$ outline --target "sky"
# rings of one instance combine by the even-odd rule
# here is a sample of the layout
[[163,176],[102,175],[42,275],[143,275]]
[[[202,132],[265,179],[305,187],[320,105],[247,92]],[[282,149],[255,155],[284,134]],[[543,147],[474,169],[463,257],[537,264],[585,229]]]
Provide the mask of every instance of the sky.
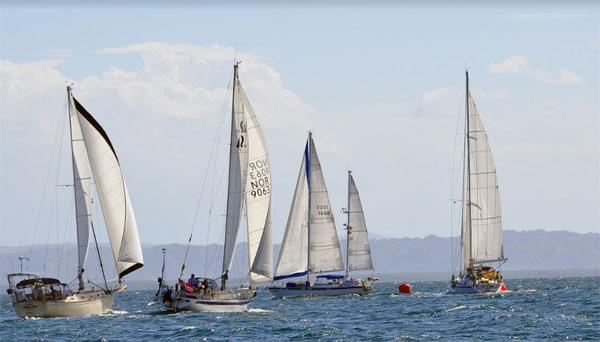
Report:
[[[461,197],[456,181],[462,144],[465,69],[469,69],[471,90],[488,134],[498,174],[504,230],[565,230],[583,233],[600,231],[600,4],[582,1],[568,7],[525,4],[479,6],[469,2],[455,6],[378,3],[373,6],[344,5],[276,6],[264,1],[259,7],[227,5],[199,6],[183,1],[170,5],[161,2],[149,7],[116,4],[72,6],[68,3],[17,5],[13,2],[2,2],[0,15],[0,245],[14,246],[75,240],[72,188],[63,186],[72,182],[66,115],[66,85],[73,83],[73,93],[108,133],[121,162],[143,244],[185,243],[193,230],[195,244],[222,241],[226,185],[220,182],[228,159],[228,131],[218,129],[221,118],[230,122],[230,86],[234,60],[241,60],[239,76],[264,131],[272,167],[274,242],[281,243],[308,130],[312,130],[340,234],[347,191],[347,169],[352,169],[361,197],[369,231],[373,236],[413,237],[457,235],[456,208],[451,199]],[[216,159],[208,159],[217,135]],[[100,220],[99,207],[95,204],[95,220]],[[99,231],[99,239],[107,242],[106,233]]]

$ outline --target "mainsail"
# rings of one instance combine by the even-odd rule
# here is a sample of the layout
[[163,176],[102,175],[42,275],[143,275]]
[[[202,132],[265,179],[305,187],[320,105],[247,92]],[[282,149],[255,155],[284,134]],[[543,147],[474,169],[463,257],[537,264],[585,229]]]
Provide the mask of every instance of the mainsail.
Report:
[[237,64],[234,70],[234,81],[232,111],[229,165],[228,195],[227,200],[226,225],[225,234],[223,266],[222,269],[223,273],[230,269],[235,251],[236,244],[243,208],[243,188],[245,184],[245,179],[247,171],[248,150],[247,127],[247,122],[244,113],[244,107],[242,94],[236,86],[239,85],[239,81],[236,82],[237,78]]
[[465,266],[504,259],[500,199],[496,170],[493,159],[487,135],[480,117],[478,110],[468,89],[468,80],[467,78],[468,119],[466,151],[467,162],[465,164],[465,187],[464,191],[466,206],[463,216],[462,243],[465,250]]
[[83,289],[83,279],[81,275],[85,266],[88,252],[89,240],[89,235],[91,224],[91,174],[88,157],[82,134],[78,116],[74,108],[71,99],[70,87],[68,87],[68,100],[70,123],[74,188],[76,215],[76,219],[78,250],[78,264],[79,286],[80,290]]
[[368,270],[373,269],[370,246],[368,236],[365,218],[359,194],[353,177],[349,174],[349,209],[348,207],[350,233],[347,235],[348,241],[348,268],[350,271],[361,270]]
[[[275,280],[304,275],[308,272],[321,272],[343,270],[343,261],[327,191],[319,160],[310,134],[304,153],[286,229],[275,273]],[[310,193],[310,209],[309,206],[309,191]],[[307,263],[310,258],[310,267]]]
[[[76,99],[71,96],[79,125],[89,160],[101,206],[118,273],[120,278],[133,271],[143,266],[143,258],[135,218],[125,183],[116,153],[106,133],[98,123]],[[77,165],[81,166],[78,160]]]
[[234,77],[229,176],[226,227],[223,267],[223,273],[231,268],[244,205],[246,209],[250,279],[252,283],[269,281],[273,277],[272,262],[271,181],[270,166],[265,139],[253,109],[242,87],[238,77],[238,64],[234,68]]

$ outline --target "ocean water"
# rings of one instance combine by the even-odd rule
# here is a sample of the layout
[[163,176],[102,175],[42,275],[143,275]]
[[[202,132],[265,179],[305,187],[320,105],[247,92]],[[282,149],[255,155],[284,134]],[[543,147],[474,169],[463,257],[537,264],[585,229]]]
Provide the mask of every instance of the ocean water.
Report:
[[21,319],[15,315],[8,296],[0,296],[0,341],[396,341],[430,341],[434,340],[453,341],[475,340],[490,341],[503,340],[545,341],[554,340],[583,340],[600,341],[600,277],[582,278],[524,279],[506,280],[510,292],[500,295],[445,295],[447,282],[413,282],[413,295],[398,294],[398,283],[377,283],[373,295],[361,297],[352,296],[331,298],[295,299],[275,299],[266,291],[260,291],[245,313],[198,313],[190,312],[168,313],[158,304],[152,304],[153,291],[128,291],[117,295],[113,312],[107,315],[70,318],[36,319]]

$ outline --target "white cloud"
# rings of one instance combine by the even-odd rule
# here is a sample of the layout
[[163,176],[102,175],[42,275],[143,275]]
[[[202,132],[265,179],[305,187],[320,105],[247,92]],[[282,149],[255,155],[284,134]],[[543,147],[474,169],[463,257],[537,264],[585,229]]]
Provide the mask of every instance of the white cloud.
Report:
[[529,61],[527,57],[521,56],[514,56],[509,58],[502,62],[495,64],[490,65],[490,73],[514,73],[526,71],[529,67]]
[[583,82],[583,80],[581,77],[570,71],[562,68],[557,68],[558,75],[554,75],[553,73],[540,70],[536,69],[530,71],[531,75],[537,80],[541,82],[555,84],[577,84]]
[[557,68],[556,72],[542,70],[540,69],[531,67],[528,58],[523,56],[514,56],[498,63],[491,63],[489,71],[492,73],[498,74],[509,73],[524,73],[528,74],[540,82],[554,84],[558,85],[563,84],[577,84],[583,82],[583,78],[571,71],[564,68]]
[[[102,49],[97,53],[108,54],[136,53],[140,55],[142,63],[134,69],[113,66],[100,73],[89,75],[75,81],[74,94],[106,130],[113,143],[121,161],[141,227],[156,231],[174,225],[172,215],[155,208],[161,208],[179,217],[174,223],[187,229],[198,198],[211,147],[221,115],[227,123],[231,99],[230,85],[233,71],[234,48],[217,46],[172,45],[163,43],[146,43],[122,47]],[[60,122],[64,123],[67,76],[60,71],[61,60],[52,60],[29,63],[17,63],[3,59],[0,70],[0,103],[3,111],[0,117],[1,181],[2,197],[15,192],[24,195],[10,200],[16,210],[2,210],[2,222],[10,222],[38,210],[32,198],[39,198],[54,139]],[[297,155],[290,155],[290,146],[302,146],[306,127],[315,127],[315,110],[302,102],[294,92],[285,88],[279,73],[252,54],[238,53],[237,57],[241,62],[239,75],[269,141],[269,153],[285,157],[273,162],[274,167],[295,173]],[[217,141],[218,152],[217,181],[224,164],[228,140],[226,124]],[[59,183],[69,183],[67,152],[63,153]],[[18,178],[28,179],[27,187],[13,188],[17,185],[9,180]],[[68,152],[67,139],[63,137],[63,150]],[[16,169],[7,165],[28,165]],[[275,186],[279,185],[280,174],[278,172]],[[171,239],[177,242],[180,235]],[[203,206],[208,203],[205,196]]]
[[64,85],[67,78],[60,73],[56,67],[61,64],[61,60],[56,59],[52,60],[46,60],[37,62],[21,63],[14,63],[8,60],[0,60],[0,92],[6,96],[8,101],[22,100],[36,95],[45,93],[51,88],[56,86],[57,84]]

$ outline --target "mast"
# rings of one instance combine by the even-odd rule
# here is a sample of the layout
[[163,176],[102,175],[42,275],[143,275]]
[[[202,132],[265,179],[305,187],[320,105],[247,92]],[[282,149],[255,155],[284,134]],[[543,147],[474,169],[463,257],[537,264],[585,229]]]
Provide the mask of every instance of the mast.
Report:
[[[228,222],[230,219],[229,210],[230,203],[231,189],[228,189],[227,202],[227,214],[225,228],[226,226],[225,239],[225,244],[223,252],[223,258],[224,262],[223,264],[222,275],[228,270],[229,266],[226,260],[228,259],[227,242],[227,232]],[[235,112],[236,108],[235,104],[236,98],[236,80],[238,76],[238,70],[239,62],[234,63],[234,71],[232,91],[232,130],[231,134],[233,135],[235,128],[234,129],[236,119]],[[232,160],[230,152],[229,164],[230,162],[229,171],[229,180],[228,188],[232,187],[231,182],[231,177],[232,171],[231,167]],[[230,151],[236,147],[234,147],[234,143],[233,139],[230,143]],[[233,245],[235,246],[236,241],[233,241]]]
[[346,211],[347,215],[347,219],[346,230],[347,234],[346,241],[346,265],[345,278],[348,278],[349,272],[349,243],[351,232],[352,227],[350,225],[350,213],[351,207],[350,209],[351,203],[350,205],[351,179],[351,170],[348,170],[348,202]]
[[312,198],[311,189],[311,170],[312,148],[312,133],[313,132],[309,131],[307,149],[308,158],[307,159],[307,167],[308,171],[307,173],[308,195],[308,217],[307,232],[308,238],[307,259],[307,282],[310,283],[310,239],[311,217],[311,196]]
[[[73,130],[71,118],[72,102],[71,85],[67,86],[68,102],[68,107],[69,123],[71,143],[72,166],[74,183],[78,173],[76,169],[76,163],[74,155],[73,146],[74,139],[73,138]],[[77,276],[79,283],[79,287],[78,287],[80,291],[84,289],[84,283],[83,279],[84,265],[79,265],[78,268]],[[77,187],[73,186],[74,191],[75,203],[76,207],[78,204],[77,197],[76,188]],[[76,224],[78,219],[76,214]],[[76,209],[76,213],[79,212]],[[78,246],[79,248],[79,241]]]
[[468,226],[469,230],[469,249],[468,253],[469,267],[471,266],[472,262],[472,237],[471,212],[471,188],[470,190],[471,183],[470,179],[471,175],[470,170],[470,137],[469,114],[469,82],[468,71],[466,71],[466,123],[465,127],[466,133],[465,132],[466,144],[466,154],[467,160],[466,164],[467,178],[467,186],[466,184],[467,193],[466,212],[467,216],[465,221]]

